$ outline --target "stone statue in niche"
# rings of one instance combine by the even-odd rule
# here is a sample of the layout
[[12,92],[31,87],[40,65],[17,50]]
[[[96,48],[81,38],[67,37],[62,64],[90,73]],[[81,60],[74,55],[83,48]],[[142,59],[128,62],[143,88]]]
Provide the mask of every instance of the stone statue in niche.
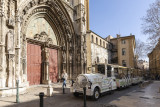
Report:
[[7,32],[7,51],[9,54],[13,54],[14,50],[14,35],[12,30],[9,30],[8,34]]
[[62,56],[63,58],[63,63],[66,63],[66,53],[64,51]]
[[49,51],[46,47],[44,51],[45,51],[45,61],[48,62],[49,62]]
[[72,62],[72,54],[70,52],[70,57],[69,58],[71,64]]

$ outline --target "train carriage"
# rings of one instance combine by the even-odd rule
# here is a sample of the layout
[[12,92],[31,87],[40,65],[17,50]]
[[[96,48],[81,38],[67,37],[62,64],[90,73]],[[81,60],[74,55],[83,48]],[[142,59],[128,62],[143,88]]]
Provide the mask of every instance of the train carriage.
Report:
[[[89,96],[93,96],[91,97],[95,100],[98,100],[101,94],[105,92],[111,92],[114,90],[118,88],[121,88],[129,86],[133,84],[137,84],[141,82],[142,80],[142,78],[137,74],[139,73],[135,72],[135,69],[124,67],[122,66],[109,64],[99,63],[100,64],[96,64],[93,69],[94,69],[94,72],[89,74],[80,74],[77,78],[75,82],[71,88],[71,92],[76,96],[78,96],[81,94],[83,94],[83,87],[87,87],[86,88],[86,95]],[[85,83],[85,86],[84,85]]]

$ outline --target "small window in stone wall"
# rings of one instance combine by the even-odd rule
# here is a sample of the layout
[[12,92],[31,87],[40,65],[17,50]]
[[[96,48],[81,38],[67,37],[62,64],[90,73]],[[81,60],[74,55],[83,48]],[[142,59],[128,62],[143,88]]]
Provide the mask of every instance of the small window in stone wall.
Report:
[[96,44],[98,44],[98,38],[96,36]]
[[125,55],[126,53],[126,49],[124,48],[122,48],[122,55]]
[[94,43],[94,38],[92,34],[92,43]]
[[126,61],[124,60],[122,60],[122,66],[126,66]]
[[105,49],[105,42],[103,40],[103,46]]
[[121,41],[123,45],[124,44],[127,42],[124,40]]
[[102,45],[101,42],[101,38],[100,41],[100,47]]

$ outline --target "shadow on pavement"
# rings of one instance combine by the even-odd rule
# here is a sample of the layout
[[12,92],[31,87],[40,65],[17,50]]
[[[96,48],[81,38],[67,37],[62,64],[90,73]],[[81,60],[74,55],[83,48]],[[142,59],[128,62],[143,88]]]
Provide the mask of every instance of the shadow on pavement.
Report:
[[[62,91],[63,93],[62,88],[54,88],[54,92],[55,91],[59,93],[54,93],[53,96],[49,97],[44,96],[44,107],[83,107],[83,96],[79,96],[78,98],[73,96],[73,95],[74,94],[70,93],[70,89],[69,88],[65,88],[65,92],[67,93],[63,94]],[[129,95],[128,93],[142,90],[137,86],[130,86],[132,87],[128,88],[118,91],[117,90],[112,94],[107,93],[102,96],[101,97],[98,101],[91,101],[93,100],[89,97],[87,97],[87,107],[112,107],[112,105],[107,105],[111,102],[115,100],[120,100],[118,99],[122,96]],[[19,104],[13,103],[15,104],[8,106],[4,106],[7,107],[39,107],[39,103],[40,103],[39,99],[35,100],[34,100],[26,102],[20,102]],[[115,105],[113,105],[113,107],[118,107]]]

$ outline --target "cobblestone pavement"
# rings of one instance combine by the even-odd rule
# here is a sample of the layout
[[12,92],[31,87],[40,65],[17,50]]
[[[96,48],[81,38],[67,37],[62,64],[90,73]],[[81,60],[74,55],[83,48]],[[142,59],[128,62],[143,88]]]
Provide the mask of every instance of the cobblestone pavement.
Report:
[[[137,86],[132,86],[129,88],[124,89],[120,91],[115,91],[115,93],[111,95],[107,94],[108,95],[104,95],[97,101],[92,101],[91,98],[87,98],[87,107],[160,107],[160,92],[159,94],[160,81],[155,81],[155,82],[149,85],[144,88],[140,88],[137,84]],[[62,88],[61,84],[53,84],[54,90],[54,95],[51,97],[44,96],[44,107],[83,107],[83,97],[81,96],[77,98],[72,95],[72,93],[70,93],[70,90],[68,86],[66,89],[66,94],[62,94]],[[18,104],[15,103],[16,99],[16,96],[1,98],[0,99],[0,107],[39,107],[39,92],[45,92],[46,95],[47,87],[48,86],[42,85],[41,86],[31,87],[28,90],[27,88],[27,93],[23,95],[20,95],[20,103]]]

